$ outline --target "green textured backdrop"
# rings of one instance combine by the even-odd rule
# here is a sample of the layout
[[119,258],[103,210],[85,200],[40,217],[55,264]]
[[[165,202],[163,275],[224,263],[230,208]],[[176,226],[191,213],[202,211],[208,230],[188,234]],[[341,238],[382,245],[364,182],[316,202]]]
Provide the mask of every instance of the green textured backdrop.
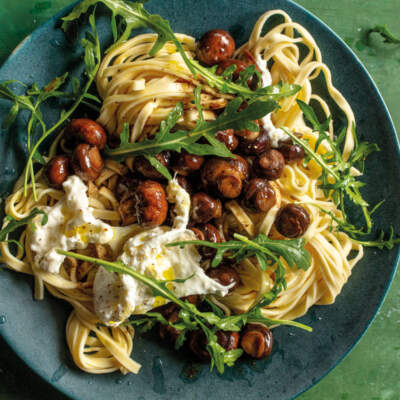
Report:
[[[400,340],[400,278],[397,274],[386,300],[376,319],[362,340],[350,355],[333,371],[318,384],[300,397],[301,400],[400,400]],[[383,44],[381,38],[375,37],[368,48],[363,43],[362,39],[367,29],[377,24],[387,24],[393,33],[400,37],[399,15],[400,11],[400,0],[298,0],[297,2],[318,16],[340,35],[353,49],[368,69],[378,86],[389,108],[398,131],[400,131],[400,45]],[[39,1],[31,0],[0,0],[0,65],[20,41],[40,24],[72,1],[64,0]],[[0,400],[42,400],[66,399],[32,372],[28,370],[0,338]]]

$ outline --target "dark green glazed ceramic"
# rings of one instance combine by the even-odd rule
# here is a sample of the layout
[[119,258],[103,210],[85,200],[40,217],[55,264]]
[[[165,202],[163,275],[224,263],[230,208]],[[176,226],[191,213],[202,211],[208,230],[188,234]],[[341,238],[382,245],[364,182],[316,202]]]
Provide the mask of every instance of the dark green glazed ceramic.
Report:
[[[208,370],[207,366],[192,365],[182,356],[162,345],[153,336],[136,337],[134,342],[135,358],[144,365],[139,375],[123,377],[119,374],[91,376],[76,369],[70,359],[64,337],[65,323],[70,310],[67,305],[49,296],[42,302],[32,301],[32,280],[4,269],[0,274],[0,333],[27,364],[57,388],[73,398],[84,400],[117,398],[122,399],[258,399],[291,399],[316,382],[341,360],[359,339],[373,318],[384,297],[394,273],[398,250],[384,251],[366,249],[366,257],[357,265],[350,280],[334,305],[327,307],[315,307],[300,321],[314,327],[312,334],[290,328],[282,327],[275,330],[275,349],[269,360],[257,362],[241,361],[222,376]],[[367,140],[377,142],[382,151],[370,157],[367,174],[363,179],[368,185],[365,190],[367,200],[373,205],[383,198],[387,200],[377,216],[377,229],[394,225],[398,233],[400,222],[397,204],[400,197],[400,176],[399,147],[392,123],[380,95],[368,74],[355,56],[338,37],[316,18],[292,2],[285,0],[209,0],[205,1],[185,0],[151,0],[145,7],[169,19],[174,30],[198,36],[208,29],[219,28],[228,29],[239,43],[246,40],[258,16],[267,9],[282,8],[313,34],[321,48],[324,59],[331,68],[335,85],[343,92],[355,111],[359,133]],[[18,79],[26,83],[37,82],[43,85],[55,76],[78,68],[80,61],[79,47],[67,45],[57,23],[63,11],[37,30],[21,44],[0,70],[0,80]],[[0,194],[5,195],[25,164],[25,121],[23,117],[9,131],[1,130],[0,135]],[[111,40],[106,19],[100,19],[99,28],[104,42]],[[9,105],[0,101],[0,120],[6,115]],[[50,108],[45,116],[49,122],[57,116]]]

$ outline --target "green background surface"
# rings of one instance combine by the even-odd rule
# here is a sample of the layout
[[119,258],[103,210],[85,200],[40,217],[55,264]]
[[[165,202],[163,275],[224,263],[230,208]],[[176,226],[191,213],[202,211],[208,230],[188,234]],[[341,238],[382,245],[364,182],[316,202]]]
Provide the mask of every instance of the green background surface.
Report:
[[[354,350],[331,373],[315,386],[299,398],[302,400],[400,400],[400,334],[400,277],[397,275],[381,310],[369,330]],[[400,37],[400,0],[298,0],[297,2],[319,17],[341,36],[353,49],[372,75],[388,106],[398,131],[400,130],[400,45],[384,44],[381,38],[374,36],[369,46],[365,46],[363,39],[366,31],[377,24],[387,24],[393,33]],[[37,1],[33,0],[0,0],[0,63],[2,63],[16,45],[39,25],[72,1],[66,0]],[[66,399],[26,367],[0,338],[0,400],[53,399]]]

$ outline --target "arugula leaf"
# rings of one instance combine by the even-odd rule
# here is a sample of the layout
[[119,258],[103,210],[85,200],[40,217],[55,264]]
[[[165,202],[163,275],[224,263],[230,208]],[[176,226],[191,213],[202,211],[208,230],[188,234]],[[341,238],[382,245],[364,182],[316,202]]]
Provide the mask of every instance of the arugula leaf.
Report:
[[[400,238],[395,238],[394,235],[394,229],[392,225],[390,228],[389,236],[383,231],[381,231],[377,239],[373,240],[361,241],[362,240],[351,239],[355,242],[367,247],[376,247],[381,250],[385,248],[389,250],[393,249],[395,245],[400,243]],[[387,240],[384,236],[388,236]]]
[[387,26],[388,25],[376,25],[375,27],[368,30],[366,34],[367,39],[367,43],[370,43],[370,35],[373,33],[378,33],[383,39],[384,37],[384,43],[399,44],[400,42],[400,38],[395,37],[389,30]]
[[85,14],[91,6],[101,2],[111,10],[112,14],[112,32],[117,37],[117,31],[115,28],[115,17],[118,16],[122,18],[125,24],[124,31],[113,45],[113,47],[128,39],[132,30],[144,27],[151,29],[158,34],[158,38],[150,52],[150,56],[156,54],[164,45],[169,39],[173,42],[182,55],[186,62],[187,57],[181,44],[174,34],[167,20],[158,15],[148,13],[144,8],[142,2],[137,2],[118,0],[85,0],[74,7],[70,14],[63,18],[62,30],[68,29],[68,23],[77,19],[83,14]]
[[220,263],[226,253],[229,253],[228,257],[238,263],[247,258],[252,257],[256,257],[261,269],[266,270],[268,266],[272,267],[275,263],[275,281],[272,289],[264,295],[262,302],[262,306],[269,305],[286,286],[285,274],[286,270],[280,258],[285,259],[289,267],[293,268],[296,267],[304,270],[308,269],[311,263],[311,256],[304,247],[305,243],[304,239],[280,240],[271,240],[267,236],[260,234],[252,240],[242,235],[235,233],[234,236],[235,240],[220,243],[216,243],[200,240],[183,241],[170,243],[166,245],[167,247],[178,246],[184,246],[190,244],[199,245],[213,248],[217,250],[216,254],[211,263],[211,267],[217,267]]
[[186,336],[187,330],[185,329],[181,331],[175,343],[175,347],[174,345],[175,350],[176,350],[180,349],[183,346],[186,339]]
[[13,105],[10,109],[9,113],[2,123],[2,129],[8,129],[14,122],[18,114],[19,110],[19,104],[16,100]]
[[41,222],[41,225],[45,225],[48,220],[48,216],[44,211],[37,208],[34,208],[27,217],[17,220],[11,215],[6,215],[3,220],[3,225],[6,224],[0,231],[0,242],[11,242],[16,244],[17,246],[22,247],[20,243],[16,240],[12,239],[7,239],[8,235],[16,230],[21,227],[28,225],[34,230],[35,226],[32,221],[37,215],[43,215]]
[[264,88],[258,88],[254,91],[249,88],[246,82],[249,76],[255,73],[250,69],[242,72],[238,82],[232,82],[232,75],[234,70],[222,76],[215,74],[216,68],[210,68],[202,66],[198,61],[191,59],[187,56],[183,47],[171,28],[169,22],[158,15],[148,13],[141,2],[135,2],[120,0],[84,0],[73,9],[69,15],[63,18],[63,29],[67,29],[68,23],[75,20],[88,11],[89,7],[101,2],[112,11],[111,28],[115,39],[117,35],[115,27],[115,19],[117,15],[125,22],[125,29],[118,39],[110,48],[113,48],[129,38],[131,31],[138,28],[145,27],[150,29],[157,33],[158,37],[149,54],[153,56],[169,41],[174,43],[183,60],[193,75],[200,74],[207,82],[211,87],[215,87],[223,93],[227,93],[239,95],[245,99],[279,100],[285,97],[291,96],[295,94],[302,88],[298,85],[286,84],[275,85]]
[[[96,109],[88,100],[94,101],[99,103],[101,101],[97,97],[88,93],[90,87],[97,72],[101,59],[100,45],[96,29],[94,13],[88,19],[93,32],[87,32],[86,37],[81,42],[84,49],[84,53],[85,73],[88,79],[82,89],[77,78],[72,78],[72,94],[59,89],[67,81],[68,73],[56,78],[40,89],[36,83],[26,90],[26,85],[18,81],[5,81],[0,83],[0,99],[10,100],[13,104],[7,117],[3,122],[3,127],[10,127],[15,120],[19,112],[23,110],[28,110],[29,114],[27,126],[27,146],[29,154],[24,173],[24,194],[26,197],[29,179],[31,182],[34,199],[37,200],[34,164],[37,162],[42,164],[44,162],[43,158],[39,152],[39,147],[44,140],[61,127],[63,123],[67,120],[82,102]],[[40,108],[43,103],[51,98],[59,98],[61,97],[72,100],[72,104],[67,111],[63,110],[60,114],[58,121],[52,126],[48,128],[44,121]],[[18,94],[10,88],[10,84],[16,84],[22,86],[25,90],[24,94]],[[32,144],[32,137],[36,132],[40,127],[40,136],[36,143]]]
[[308,326],[295,321],[287,320],[274,319],[268,318],[263,316],[261,309],[263,308],[258,305],[251,310],[245,314],[247,323],[261,323],[268,326],[273,326],[282,325],[293,326],[304,330],[312,333],[312,328]]
[[172,177],[167,168],[155,157],[146,155],[145,157],[155,169],[167,179],[172,181]]
[[195,305],[178,298],[166,285],[167,281],[163,281],[152,278],[138,272],[128,267],[119,261],[112,262],[75,253],[62,250],[57,250],[58,253],[81,260],[99,264],[111,272],[122,273],[129,275],[148,286],[153,292],[153,294],[160,296],[177,304],[180,308],[178,321],[173,323],[169,321],[159,312],[149,312],[140,316],[134,316],[124,324],[132,324],[139,327],[143,332],[153,328],[156,322],[173,327],[178,330],[180,334],[176,343],[176,348],[181,347],[185,340],[187,332],[196,329],[202,329],[207,338],[207,343],[206,347],[211,357],[211,369],[215,365],[219,373],[223,374],[225,365],[232,366],[236,360],[243,352],[239,349],[227,351],[218,343],[216,332],[219,330],[240,331],[246,323],[251,321],[261,323],[269,326],[283,324],[289,324],[309,331],[312,329],[298,322],[274,320],[263,317],[258,305],[247,313],[236,316],[224,317],[224,312],[214,304],[212,307],[213,312],[200,312]]
[[[246,109],[239,111],[239,108],[242,102],[241,98],[236,98],[227,104],[226,108],[215,120],[209,121],[205,121],[200,118],[197,122],[195,128],[190,131],[180,130],[173,132],[171,131],[183,113],[183,107],[182,103],[178,103],[168,116],[166,120],[161,123],[160,129],[156,134],[154,139],[146,139],[140,142],[130,143],[121,143],[120,147],[113,149],[107,148],[105,152],[107,156],[116,158],[139,155],[154,156],[165,150],[171,150],[179,152],[183,149],[191,154],[204,155],[214,155],[222,157],[233,157],[233,155],[226,147],[223,143],[215,139],[215,135],[219,130],[234,129],[250,129],[254,130],[259,129],[254,125],[254,120],[258,119],[273,111],[278,107],[277,103],[271,100],[263,101],[256,101],[250,104]],[[197,143],[201,138],[205,138],[210,144]]]
[[[365,184],[357,180],[357,176],[353,176],[352,169],[356,168],[363,173],[365,160],[371,153],[381,150],[375,143],[359,142],[356,133],[354,123],[352,129],[354,141],[354,148],[345,162],[342,156],[341,147],[345,138],[345,129],[340,133],[336,141],[332,140],[327,133],[330,117],[324,123],[320,123],[312,107],[304,102],[296,100],[305,117],[319,136],[313,150],[308,142],[297,137],[288,130],[284,129],[294,142],[302,147],[307,155],[306,164],[312,159],[321,166],[322,172],[319,178],[320,187],[324,192],[326,198],[330,196],[334,202],[340,209],[343,219],[338,218],[335,214],[313,203],[313,205],[331,217],[332,221],[336,222],[337,228],[349,234],[352,240],[365,246],[391,249],[400,239],[395,238],[392,226],[389,238],[385,240],[385,233],[381,232],[377,240],[365,241],[356,240],[357,236],[370,234],[372,229],[372,214],[381,206],[382,201],[370,209],[368,203],[363,197],[359,189]],[[365,222],[365,227],[357,227],[349,221],[345,206],[345,198],[361,208]],[[323,154],[317,153],[318,146],[325,141],[327,142],[329,151]]]
[[[75,96],[73,103],[68,110],[61,113],[59,119],[54,125],[47,129],[41,118],[39,120],[42,130],[40,137],[30,151],[28,158],[27,165],[25,169],[24,190],[26,196],[28,181],[28,174],[31,170],[31,179],[36,201],[35,184],[33,170],[33,159],[38,153],[38,149],[41,143],[61,126],[74,112],[81,102],[85,102],[85,99],[93,97],[87,93],[94,79],[101,62],[101,53],[99,40],[96,28],[94,13],[89,16],[89,22],[93,33],[87,33],[85,39],[82,39],[81,43],[84,49],[84,55],[85,71],[88,78],[80,93]],[[64,77],[56,78],[45,87],[42,94],[37,98],[41,101],[48,99],[50,95],[57,97],[63,95],[56,90],[63,84],[68,74],[62,76]],[[35,111],[38,109],[39,101],[36,105]],[[28,139],[29,137],[29,123],[28,125]]]
[[129,125],[128,123],[124,123],[122,130],[120,134],[120,141],[121,145],[125,145],[129,143],[129,136],[130,134]]
[[[372,226],[371,214],[368,209],[369,206],[362,196],[360,189],[364,184],[358,180],[352,173],[352,168],[358,166],[363,170],[365,158],[374,151],[379,151],[378,145],[365,142],[358,143],[354,125],[353,128],[353,134],[355,141],[355,145],[346,162],[342,156],[340,145],[344,139],[344,133],[342,132],[339,137],[339,143],[332,140],[326,132],[330,121],[330,117],[324,123],[320,123],[312,107],[298,99],[297,102],[307,121],[309,121],[319,136],[314,149],[305,141],[297,137],[287,129],[283,129],[290,136],[294,143],[299,144],[304,150],[308,157],[306,162],[312,159],[322,167],[322,172],[319,178],[321,188],[327,197],[331,196],[335,204],[339,206],[345,219],[347,220],[345,206],[345,196],[356,205],[361,207],[364,217],[366,225],[366,229],[365,234],[370,233]],[[329,151],[323,154],[317,153],[318,146],[325,141],[328,145]]]

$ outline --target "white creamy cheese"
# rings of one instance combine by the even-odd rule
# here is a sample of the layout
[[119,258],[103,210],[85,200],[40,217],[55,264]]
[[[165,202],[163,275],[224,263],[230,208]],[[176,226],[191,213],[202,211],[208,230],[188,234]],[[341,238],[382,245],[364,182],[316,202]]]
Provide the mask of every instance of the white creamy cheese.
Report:
[[[279,141],[284,141],[290,138],[282,129],[275,127],[271,119],[271,112],[261,119],[263,127],[268,133],[271,139],[271,145],[274,149],[279,147]],[[261,71],[261,77],[262,87],[270,86],[272,82],[270,73],[267,66],[267,63],[258,53],[256,58],[257,64]]]
[[[175,241],[192,240],[196,239],[194,233],[186,228],[189,219],[190,203],[190,196],[184,189],[180,187],[176,180],[171,180],[167,188],[168,200],[175,203],[175,219],[173,227],[158,227],[136,234],[127,241],[119,258],[124,264],[141,273],[162,280],[168,280],[192,277],[181,283],[172,282],[168,284],[170,289],[179,297],[195,294],[216,294],[224,296],[228,293],[230,287],[221,285],[206,275],[200,264],[201,258],[194,245],[188,245],[183,248],[177,247],[166,247],[165,245]],[[165,304],[165,299],[159,296],[155,297],[147,286],[128,275],[118,275],[107,272],[104,268],[100,268],[96,275],[94,283],[94,304],[95,312],[102,321],[110,325],[116,325],[134,313],[138,314],[143,313],[155,307]]]
[[64,260],[65,256],[58,254],[55,249],[71,250],[72,249],[83,249],[87,247],[89,243],[98,243],[103,244],[108,242],[113,239],[114,233],[113,228],[109,225],[94,217],[92,208],[89,205],[89,201],[86,193],[87,187],[78,176],[71,176],[64,182],[63,187],[66,194],[52,207],[47,207],[43,210],[48,214],[48,222],[43,226],[38,223],[32,234],[30,246],[34,254],[34,261],[42,270],[52,273],[59,273],[60,267]]
[[167,191],[168,201],[175,204],[174,211],[174,219],[173,228],[179,230],[186,229],[189,221],[190,208],[191,202],[189,193],[181,187],[176,179],[172,179],[169,183],[167,187]]

